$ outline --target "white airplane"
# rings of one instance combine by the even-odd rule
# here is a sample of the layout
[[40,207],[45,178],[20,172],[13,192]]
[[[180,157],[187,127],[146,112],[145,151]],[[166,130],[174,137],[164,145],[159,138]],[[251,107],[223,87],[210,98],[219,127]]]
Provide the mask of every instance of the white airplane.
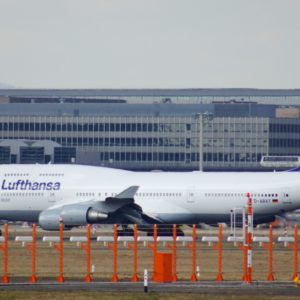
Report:
[[101,224],[137,224],[151,229],[153,223],[162,224],[197,224],[201,223],[214,224],[221,222],[230,223],[230,213],[231,209],[246,207],[247,203],[246,193],[250,192],[253,199],[254,223],[263,223],[273,221],[275,216],[300,208],[300,176],[298,172],[271,172],[267,173],[207,172],[136,172],[100,167],[73,165],[0,165],[1,196],[0,201],[0,220],[38,222],[44,230],[58,230],[60,222],[64,224],[65,229],[70,229],[75,226],[97,223]]

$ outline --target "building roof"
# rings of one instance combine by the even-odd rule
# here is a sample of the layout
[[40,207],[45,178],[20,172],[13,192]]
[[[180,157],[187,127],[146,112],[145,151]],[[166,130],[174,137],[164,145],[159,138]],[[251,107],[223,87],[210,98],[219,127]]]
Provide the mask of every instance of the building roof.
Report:
[[158,104],[160,103],[152,104],[122,104],[118,103],[114,104],[67,103],[53,104],[46,103],[42,104],[36,103],[30,104],[11,103],[13,104],[2,104],[1,106],[0,115],[27,115],[68,116],[95,116],[99,115],[108,116],[148,116],[187,115],[189,116],[198,113],[203,112],[214,113],[214,104],[191,104],[187,105],[183,104]]
[[196,89],[0,89],[0,96],[45,97],[141,97],[145,96],[160,97],[179,97],[177,96],[186,97],[208,96],[217,97],[237,97],[260,96],[271,96],[275,97],[290,96],[300,96],[300,89],[265,89],[243,88],[222,88],[218,89],[214,88],[208,89],[194,88]]

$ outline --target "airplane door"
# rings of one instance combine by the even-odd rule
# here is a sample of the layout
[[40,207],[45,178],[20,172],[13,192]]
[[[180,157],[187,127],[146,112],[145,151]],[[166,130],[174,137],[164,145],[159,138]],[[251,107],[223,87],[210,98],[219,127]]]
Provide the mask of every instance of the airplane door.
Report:
[[47,201],[49,205],[53,205],[58,202],[62,200],[63,198],[63,196],[60,190],[50,190],[49,192],[48,190],[47,197]]
[[195,205],[197,196],[196,189],[193,185],[192,187],[189,187],[187,193],[187,204],[191,205]]
[[48,203],[51,204],[55,204],[57,202],[57,198],[55,194],[55,192],[51,191],[50,191],[48,195]]
[[280,195],[280,201],[282,202],[283,206],[287,208],[293,204],[292,197],[292,195],[286,191],[290,191],[292,189],[283,188]]

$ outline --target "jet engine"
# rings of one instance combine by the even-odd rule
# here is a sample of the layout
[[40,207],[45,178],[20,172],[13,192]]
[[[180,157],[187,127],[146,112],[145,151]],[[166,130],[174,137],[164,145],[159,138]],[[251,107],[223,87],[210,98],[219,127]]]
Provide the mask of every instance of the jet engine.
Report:
[[275,221],[275,216],[271,215],[266,215],[268,216],[260,216],[254,217],[254,222],[253,220],[254,225],[265,223],[269,223]]
[[41,227],[45,230],[59,230],[59,226],[61,221],[63,224],[65,229],[69,229],[75,226],[80,226],[89,224],[93,223],[97,223],[105,220],[108,218],[108,214],[100,211],[88,205],[72,204],[74,205],[67,205],[60,208],[46,210],[40,213],[39,218],[39,223]]

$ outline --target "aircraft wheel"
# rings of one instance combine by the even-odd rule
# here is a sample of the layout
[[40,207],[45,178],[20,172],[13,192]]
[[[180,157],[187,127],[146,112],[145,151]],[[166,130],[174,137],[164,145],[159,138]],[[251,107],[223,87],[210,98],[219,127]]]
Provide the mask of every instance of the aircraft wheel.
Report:
[[[157,235],[160,236],[173,236],[173,230],[171,229],[167,229],[169,230],[164,229],[160,230],[158,228]],[[184,236],[184,232],[181,229],[177,228],[177,233],[176,231],[177,236]],[[153,230],[149,231],[147,231],[147,236],[153,236]]]
[[177,236],[182,236],[180,237],[184,236],[184,233],[181,229],[177,228]]
[[134,231],[132,229],[126,228],[127,229],[119,230],[118,231],[118,236],[132,236],[134,235]]

